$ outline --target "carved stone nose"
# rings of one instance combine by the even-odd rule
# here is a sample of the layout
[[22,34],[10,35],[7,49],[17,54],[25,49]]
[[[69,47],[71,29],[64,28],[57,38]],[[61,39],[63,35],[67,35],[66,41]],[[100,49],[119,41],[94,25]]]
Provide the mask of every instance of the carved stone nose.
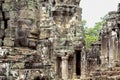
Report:
[[34,25],[30,31],[29,38],[32,38],[37,39],[39,35],[39,31],[36,25],[35,26]]
[[39,31],[35,25],[31,30],[30,33],[33,35],[39,35]]
[[39,31],[36,25],[34,25],[30,31],[30,33],[28,37],[29,39],[28,46],[31,48],[35,49],[37,45],[37,40],[39,36]]

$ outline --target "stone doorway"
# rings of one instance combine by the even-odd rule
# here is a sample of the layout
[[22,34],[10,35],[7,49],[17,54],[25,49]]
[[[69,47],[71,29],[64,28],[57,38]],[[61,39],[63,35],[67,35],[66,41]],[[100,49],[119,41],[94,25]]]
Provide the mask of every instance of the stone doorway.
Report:
[[57,66],[58,66],[57,70],[57,74],[58,78],[62,78],[62,71],[61,73],[62,67],[62,61],[61,57],[57,57]]
[[44,77],[38,76],[37,76],[32,80],[48,80],[48,77],[42,76]]
[[75,51],[76,55],[76,74],[77,78],[81,76],[81,50],[77,50]]
[[35,80],[41,80],[39,76],[38,76],[33,79]]

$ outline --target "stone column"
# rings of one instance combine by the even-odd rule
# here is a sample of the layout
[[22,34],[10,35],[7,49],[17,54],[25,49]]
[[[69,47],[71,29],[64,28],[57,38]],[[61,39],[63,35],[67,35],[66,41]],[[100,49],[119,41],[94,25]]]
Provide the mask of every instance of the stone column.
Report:
[[[116,39],[115,39],[117,35],[115,35],[115,31],[112,35],[111,39],[110,37],[109,46],[109,67],[114,67],[116,65],[115,61],[117,61],[117,56],[116,58],[117,52],[117,44],[115,44]],[[113,34],[114,34],[114,35],[113,36]]]
[[117,34],[113,36],[113,50],[114,60],[113,64],[114,62],[114,66],[113,67],[117,65],[115,64],[117,64],[119,59],[118,56],[119,52],[118,54],[118,43]]
[[[118,39],[118,56],[119,60],[118,60],[120,63],[120,53],[119,55],[120,51],[120,37]],[[120,36],[120,31],[119,30],[119,34]]]
[[103,36],[102,35],[102,39],[101,50],[101,57],[100,55],[101,61],[102,66],[103,65],[109,62],[108,61],[107,58],[108,60],[108,39]]
[[54,67],[57,80],[58,78],[58,62],[57,57],[54,57],[54,60],[55,62]]
[[68,57],[64,56],[62,58],[62,79],[64,80],[68,80]]
[[86,59],[86,55],[84,51],[85,50],[82,50],[81,55],[81,64],[80,62],[81,66],[81,79],[85,79],[86,77],[87,72],[86,69],[86,64],[87,66]]

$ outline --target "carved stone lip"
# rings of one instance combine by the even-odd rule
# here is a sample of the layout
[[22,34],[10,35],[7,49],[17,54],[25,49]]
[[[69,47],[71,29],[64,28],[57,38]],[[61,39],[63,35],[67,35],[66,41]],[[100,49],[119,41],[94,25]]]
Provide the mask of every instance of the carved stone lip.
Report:
[[29,32],[34,35],[39,35],[39,32],[37,28],[34,28]]

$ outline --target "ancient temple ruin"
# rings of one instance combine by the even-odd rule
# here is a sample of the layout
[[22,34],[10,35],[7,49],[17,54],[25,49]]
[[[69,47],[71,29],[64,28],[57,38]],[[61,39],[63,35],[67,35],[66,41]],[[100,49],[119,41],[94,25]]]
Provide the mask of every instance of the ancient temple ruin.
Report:
[[[100,38],[98,42],[98,43],[93,44],[93,48],[91,49],[95,49],[95,48],[97,49],[91,52],[94,52],[94,54],[97,54],[97,55],[95,60],[95,58],[91,58],[94,60],[92,61],[96,63],[96,59],[97,60],[99,59],[100,63],[101,64],[97,64],[97,67],[98,68],[93,67],[96,65],[95,63],[94,66],[91,66],[95,69],[93,69],[94,71],[92,73],[92,78],[94,79],[109,80],[120,80],[120,53],[119,55],[120,51],[120,3],[118,6],[118,10],[116,11],[112,11],[107,14],[106,21],[102,28],[101,32],[100,33]],[[98,56],[98,53],[100,53],[99,56],[98,58],[97,56]],[[97,52],[95,51],[99,51]]]
[[103,27],[100,34],[100,38],[98,42],[91,44],[92,48],[88,51],[86,50],[85,45],[84,35],[83,28],[81,20],[82,20],[82,10],[79,6],[81,0],[0,0],[0,80],[73,80],[77,79],[90,80],[109,80],[113,79],[118,80],[120,79],[120,63],[119,65],[120,59],[120,31],[120,3],[118,7],[118,11],[113,11],[109,13],[106,19],[106,23]]
[[86,66],[85,51],[85,44],[84,39],[83,28],[81,24],[81,18],[82,10],[79,6],[80,2],[80,0],[0,0],[0,80],[52,80],[52,79],[56,80],[63,79],[63,80],[79,78],[85,77]]

